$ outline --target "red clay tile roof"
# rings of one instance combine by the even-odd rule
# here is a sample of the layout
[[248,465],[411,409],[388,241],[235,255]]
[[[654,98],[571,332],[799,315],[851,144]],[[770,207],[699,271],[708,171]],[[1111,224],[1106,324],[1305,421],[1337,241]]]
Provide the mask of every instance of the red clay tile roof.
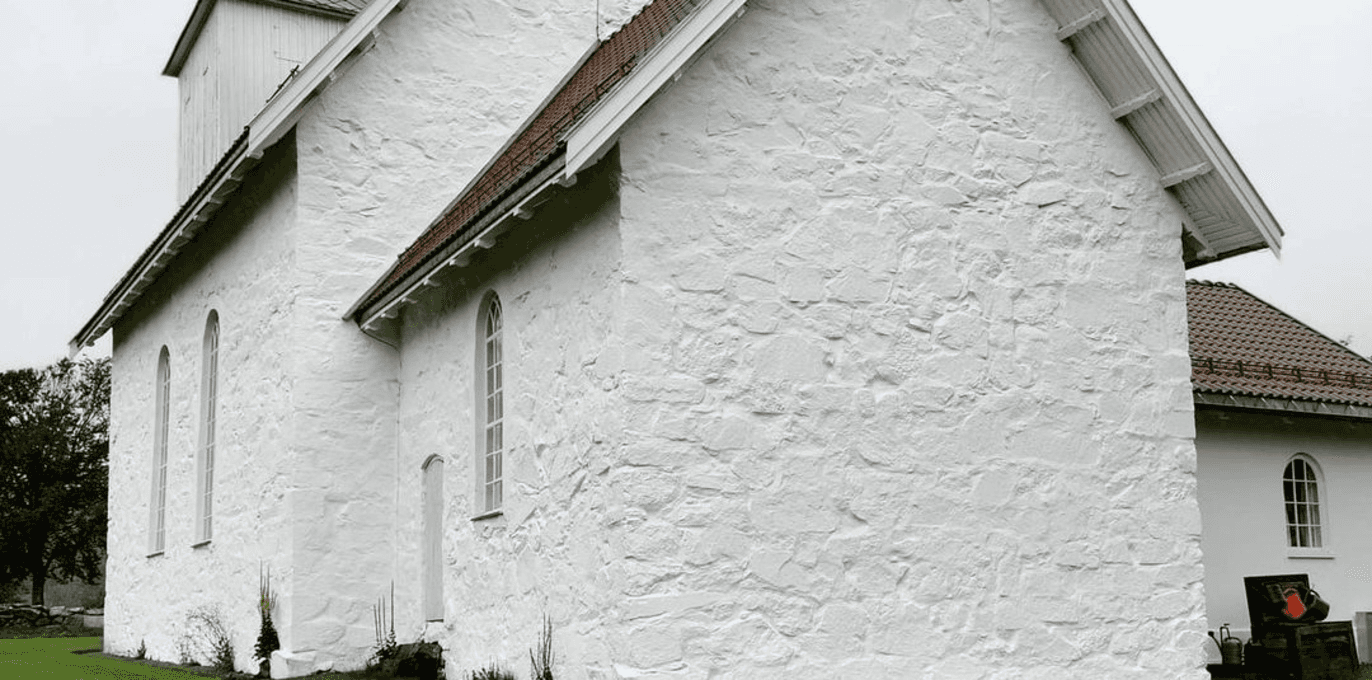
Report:
[[1335,341],[1232,284],[1187,281],[1187,302],[1193,387],[1196,391],[1372,406],[1372,363]]
[[600,44],[487,169],[443,216],[400,255],[396,264],[383,276],[382,283],[354,308],[362,310],[381,299],[408,275],[426,264],[427,260],[453,242],[476,237],[468,228],[510,192],[555,159],[564,149],[562,136],[611,89],[633,70],[642,56],[657,45],[701,0],[654,0],[614,34]]

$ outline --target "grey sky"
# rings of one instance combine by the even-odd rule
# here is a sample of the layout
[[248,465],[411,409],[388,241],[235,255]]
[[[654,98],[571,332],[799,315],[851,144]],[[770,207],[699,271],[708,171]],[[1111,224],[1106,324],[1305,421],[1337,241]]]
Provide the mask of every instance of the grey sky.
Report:
[[[0,190],[6,210],[0,221],[0,370],[47,364],[63,355],[68,341],[174,212],[176,82],[159,74],[194,0],[1,0],[7,39],[0,42],[0,148]],[[1353,348],[1372,354],[1372,315],[1364,311],[1372,280],[1366,260],[1372,249],[1362,191],[1372,185],[1372,142],[1365,116],[1372,101],[1372,3],[1361,0],[1320,0],[1300,7],[1273,0],[1133,0],[1134,7],[1287,232],[1282,261],[1264,251],[1191,271],[1193,277],[1235,282],[1335,338],[1354,337]],[[108,354],[109,335],[92,352]]]

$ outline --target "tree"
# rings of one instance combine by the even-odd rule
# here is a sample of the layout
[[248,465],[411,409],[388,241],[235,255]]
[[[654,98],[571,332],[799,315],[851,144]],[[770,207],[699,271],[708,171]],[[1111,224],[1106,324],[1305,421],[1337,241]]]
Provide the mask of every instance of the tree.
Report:
[[44,369],[20,369],[0,373],[0,583],[13,583],[27,577],[32,581],[32,604],[44,604],[44,582],[49,578],[65,582],[73,579],[98,580],[105,548],[108,477],[110,360],[62,361]]

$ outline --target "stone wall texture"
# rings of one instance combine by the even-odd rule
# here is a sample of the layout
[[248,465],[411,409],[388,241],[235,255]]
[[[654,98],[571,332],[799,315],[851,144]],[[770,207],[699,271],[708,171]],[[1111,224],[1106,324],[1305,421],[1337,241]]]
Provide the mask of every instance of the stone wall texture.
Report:
[[[544,615],[553,623],[559,678],[1203,678],[1204,608],[1178,209],[1166,199],[1155,172],[1054,36],[1056,25],[1033,0],[760,0],[624,130],[618,149],[472,267],[444,272],[438,287],[404,312],[398,339],[369,339],[341,315],[461,190],[594,42],[644,3],[414,0],[380,26],[375,45],[308,106],[273,181],[245,189],[246,226],[217,229],[117,331],[108,648],[127,653],[144,637],[158,658],[174,658],[175,608],[214,602],[231,613],[243,651],[252,647],[255,570],[265,560],[278,576],[283,647],[307,668],[356,667],[372,646],[371,604],[395,583],[398,637],[442,642],[451,678],[496,659],[523,674]],[[231,496],[245,525],[199,551],[187,548],[188,519],[164,557],[145,558],[153,379],[161,343],[173,351],[175,507],[187,507],[195,426],[200,333],[210,305],[236,348],[233,383],[220,390],[237,454]],[[500,295],[505,315],[507,443],[504,515],[474,521],[476,307],[488,291]],[[444,621],[426,623],[421,613],[422,464],[434,454],[444,459]]]
[[[1154,172],[1070,59],[1041,8],[1029,2],[752,3],[743,18],[629,127],[619,147],[619,190],[596,217],[442,299],[408,312],[402,345],[401,454],[412,490],[428,455],[448,455],[448,621],[436,635],[449,651],[449,668],[471,668],[494,655],[518,666],[544,613],[554,620],[567,677],[972,677],[1204,677],[1202,590],[1178,213],[1163,195]],[[472,522],[471,374],[477,303],[486,289],[500,293],[507,317],[508,509],[501,522]],[[413,546],[421,528],[417,493],[399,513]]]
[[[292,327],[288,313],[296,290],[291,280],[296,258],[292,240],[296,195],[294,149],[283,145],[267,155],[243,187],[250,200],[232,201],[147,293],[141,303],[114,328],[108,545],[104,644],[106,651],[131,656],[144,644],[149,658],[177,661],[188,614],[199,609],[217,610],[229,625],[240,666],[252,669],[251,649],[257,633],[256,606],[259,563],[273,564],[293,549],[289,513],[292,400]],[[196,464],[201,428],[202,344],[208,313],[217,310],[220,327],[218,410],[213,540],[195,548]],[[162,346],[168,347],[171,369],[165,552],[149,557],[149,508],[154,460],[155,390],[158,357]]]

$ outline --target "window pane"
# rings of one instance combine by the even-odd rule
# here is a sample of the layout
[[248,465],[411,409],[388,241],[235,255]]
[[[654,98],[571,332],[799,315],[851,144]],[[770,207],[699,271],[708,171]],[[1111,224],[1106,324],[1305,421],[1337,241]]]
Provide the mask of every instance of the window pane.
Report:
[[1318,525],[1311,528],[1312,538],[1311,547],[1322,547],[1322,533],[1321,529]]
[[1304,504],[1297,504],[1297,523],[1303,525],[1309,524],[1309,521],[1307,511],[1308,506]]
[[1298,547],[1309,547],[1310,545],[1309,527],[1301,526],[1298,529],[1299,542]]
[[1295,503],[1286,503],[1285,506],[1286,510],[1287,522],[1289,524],[1294,524],[1296,521]]
[[1306,499],[1306,484],[1297,482],[1294,486],[1295,494],[1295,500],[1298,502],[1304,502]]
[[1307,495],[1311,503],[1318,503],[1319,501],[1318,485],[1313,479],[1307,483],[1308,488]]
[[1289,479],[1284,482],[1284,497],[1287,502],[1291,502],[1295,500],[1294,483]]
[[1288,526],[1288,545],[1292,547],[1297,547],[1299,546],[1297,530],[1293,523]]

